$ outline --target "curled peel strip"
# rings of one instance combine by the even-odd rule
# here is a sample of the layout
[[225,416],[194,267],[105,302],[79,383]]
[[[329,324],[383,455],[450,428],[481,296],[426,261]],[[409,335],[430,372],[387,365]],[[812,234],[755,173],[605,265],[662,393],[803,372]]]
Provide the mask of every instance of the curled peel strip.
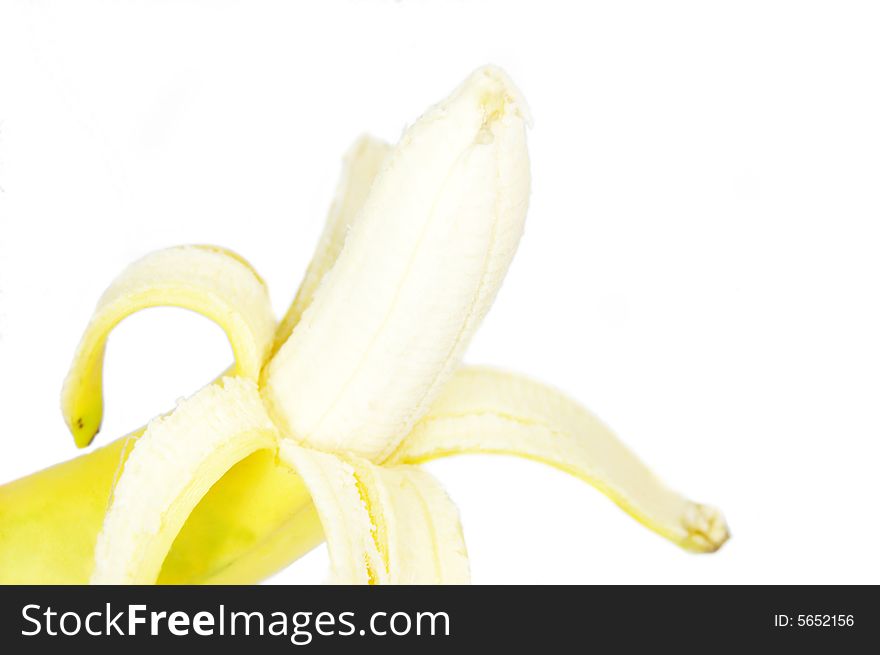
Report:
[[103,398],[102,379],[105,345],[111,331],[123,319],[140,310],[160,306],[173,306],[192,310],[214,321],[227,333],[237,361],[232,373],[255,381],[273,343],[275,323],[265,285],[253,269],[239,256],[220,248],[207,246],[181,246],[151,253],[126,268],[102,296],[80,342],[62,389],[62,412],[78,446],[86,447],[99,430],[103,415]]

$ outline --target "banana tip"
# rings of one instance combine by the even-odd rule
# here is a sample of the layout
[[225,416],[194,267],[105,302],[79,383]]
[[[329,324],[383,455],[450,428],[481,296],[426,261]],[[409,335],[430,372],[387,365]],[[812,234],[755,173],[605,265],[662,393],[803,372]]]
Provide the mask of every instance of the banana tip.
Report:
[[501,68],[495,65],[490,64],[477,69],[468,79],[466,84],[471,83],[478,85],[482,91],[480,100],[488,121],[499,117],[510,111],[521,117],[528,127],[532,127],[533,121],[531,113],[523,95],[506,72]]
[[720,510],[711,506],[697,503],[693,503],[689,508],[684,518],[684,527],[687,532],[687,536],[684,544],[687,549],[699,553],[711,553],[717,551],[730,537],[730,531],[723,515]]
[[90,445],[100,428],[100,424],[93,424],[81,417],[72,417],[68,422],[68,426],[73,437],[75,443],[78,448],[85,448]]

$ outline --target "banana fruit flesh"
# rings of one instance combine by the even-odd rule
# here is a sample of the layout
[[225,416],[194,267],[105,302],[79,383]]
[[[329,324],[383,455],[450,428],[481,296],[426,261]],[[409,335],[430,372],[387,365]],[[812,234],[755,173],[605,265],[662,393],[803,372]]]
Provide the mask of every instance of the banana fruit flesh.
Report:
[[458,364],[469,341],[492,302],[516,250],[525,218],[529,187],[528,160],[525,143],[526,109],[519,93],[502,72],[488,67],[474,74],[445,101],[430,109],[405,133],[380,170],[339,255],[292,334],[268,365],[263,392],[283,433],[306,446],[332,452],[349,452],[377,462],[388,456],[424,412]]
[[292,562],[326,537],[335,583],[463,583],[469,580],[466,548],[456,509],[437,481],[415,465],[436,457],[474,452],[514,454],[552,465],[593,485],[643,524],[687,550],[711,553],[728,535],[721,513],[671,492],[593,416],[556,391],[515,375],[459,365],[464,349],[494,299],[521,237],[529,190],[525,102],[504,73],[491,67],[477,70],[451,96],[425,113],[393,147],[365,136],[347,154],[342,179],[317,250],[290,310],[276,329],[262,280],[241,257],[214,247],[185,247],[154,253],[124,272],[102,299],[79,347],[64,388],[62,410],[78,445],[87,445],[100,425],[102,350],[112,327],[132,312],[159,304],[186,307],[212,318],[226,330],[236,357],[235,367],[142,431],[75,460],[0,487],[0,582],[207,583],[255,582]]

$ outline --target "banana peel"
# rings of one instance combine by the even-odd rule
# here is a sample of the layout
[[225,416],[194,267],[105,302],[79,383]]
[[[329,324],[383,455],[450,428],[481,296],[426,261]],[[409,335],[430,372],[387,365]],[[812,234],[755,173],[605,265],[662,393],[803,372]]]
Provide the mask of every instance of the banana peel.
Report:
[[[439,400],[387,462],[394,465],[413,465],[441,457],[479,453],[513,455],[549,464],[588,482],[651,530],[690,552],[715,552],[727,539],[727,530],[723,518],[714,508],[690,501],[669,489],[595,417],[559,392],[521,376],[479,367],[463,367],[445,388]],[[236,464],[214,484],[184,523],[165,560],[156,582],[167,584],[253,584],[284,568],[325,540],[322,525],[308,487],[300,476],[272,451],[257,451]],[[0,561],[16,564],[0,567],[0,582],[7,584],[85,584],[91,576],[96,540],[104,519],[117,473],[138,434],[114,442],[85,455],[0,487]]]

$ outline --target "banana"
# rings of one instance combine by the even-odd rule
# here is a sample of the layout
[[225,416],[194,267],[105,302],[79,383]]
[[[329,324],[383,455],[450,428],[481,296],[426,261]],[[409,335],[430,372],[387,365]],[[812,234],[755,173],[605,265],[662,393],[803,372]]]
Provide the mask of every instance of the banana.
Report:
[[[460,366],[463,351],[498,290],[521,236],[529,190],[525,103],[504,73],[492,67],[477,70],[450,97],[424,114],[393,148],[364,137],[347,154],[343,176],[315,256],[290,310],[276,331],[262,281],[245,262],[220,249],[173,249],[155,257],[177,257],[172,275],[162,266],[154,279],[147,264],[125,273],[104,297],[85,335],[65,386],[65,414],[78,443],[88,443],[100,423],[102,346],[114,324],[134,310],[159,304],[175,304],[200,311],[224,326],[236,355],[235,367],[139,433],[86,456],[0,488],[0,562],[15,562],[21,574],[0,563],[0,581],[128,583],[252,582],[280,569],[326,537],[335,583],[465,583],[469,578],[467,555],[457,511],[436,480],[415,466],[431,458],[473,452],[514,454],[550,464],[593,485],[642,523],[688,551],[714,552],[729,536],[721,513],[669,491],[600,421],[554,390],[511,374]],[[41,531],[45,547],[32,553],[27,547]],[[237,262],[208,262],[205,253]]]
[[389,455],[428,407],[460,361],[465,348],[493,300],[519,242],[527,207],[529,180],[525,135],[527,111],[520,95],[502,71],[485,67],[468,78],[449,98],[424,114],[404,135],[384,163],[332,269],[325,276],[296,329],[267,366],[263,393],[282,432],[303,445],[332,452],[349,452],[377,462]]

